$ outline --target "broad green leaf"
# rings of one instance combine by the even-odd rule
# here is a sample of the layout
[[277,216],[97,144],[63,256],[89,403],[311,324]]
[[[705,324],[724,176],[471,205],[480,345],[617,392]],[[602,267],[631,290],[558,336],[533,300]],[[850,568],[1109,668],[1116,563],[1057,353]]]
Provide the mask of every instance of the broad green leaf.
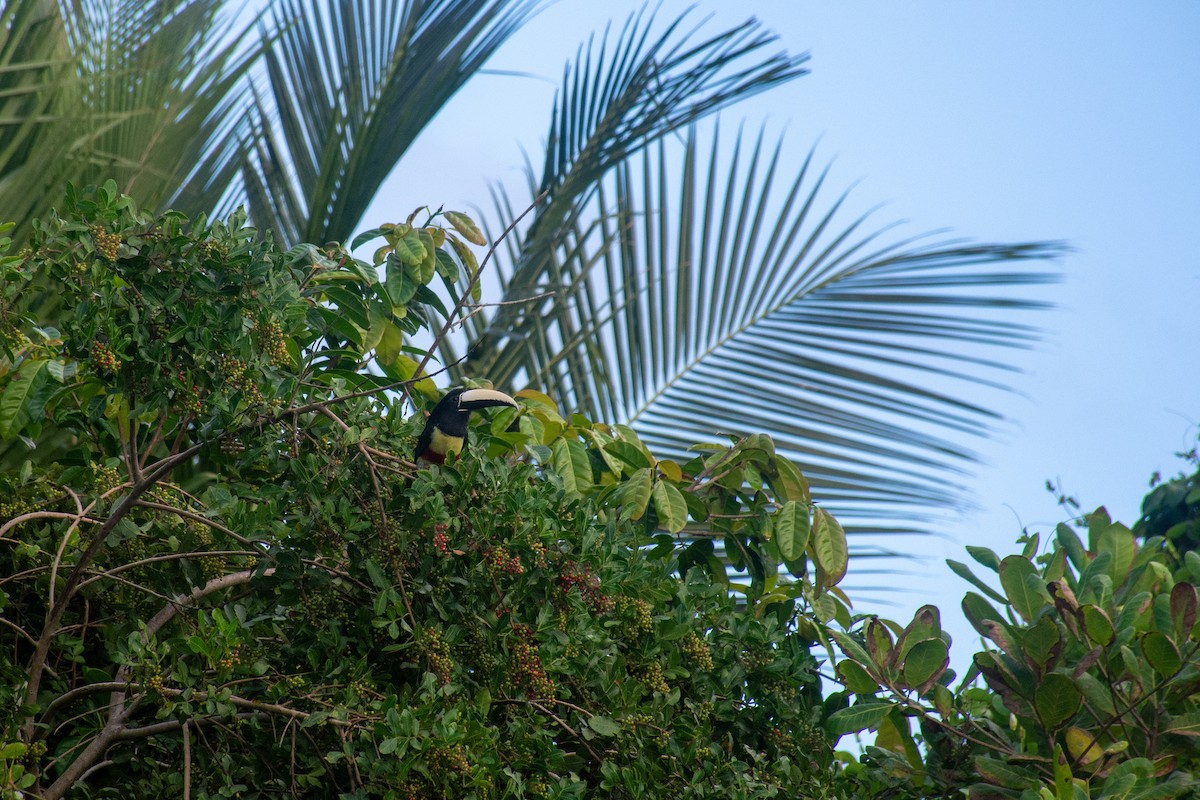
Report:
[[44,360],[27,360],[8,380],[8,384],[0,398],[0,437],[9,438],[23,431],[27,425],[41,418],[51,389],[48,380],[49,376],[46,367],[49,362]]
[[801,471],[789,459],[777,453],[771,460],[768,468],[765,472],[769,483],[776,496],[776,502],[794,501],[808,504],[812,502],[808,483]]
[[[404,354],[396,356],[388,366],[393,370],[399,380],[411,380],[415,375],[419,362]],[[431,378],[423,377],[412,385],[414,389],[426,397],[437,396],[438,392]]]
[[1117,586],[1123,582],[1135,559],[1137,547],[1135,537],[1129,529],[1120,523],[1111,523],[1099,530],[1097,537],[1098,551],[1112,554],[1112,559],[1107,572]]
[[651,496],[653,476],[650,468],[643,468],[635,471],[631,477],[626,480],[622,489],[621,498],[622,505],[628,509],[630,519],[636,520],[641,519],[645,513]]
[[655,480],[652,492],[656,513],[660,525],[671,533],[677,533],[685,527],[688,519],[687,505],[682,494],[674,485],[662,480]]
[[809,509],[807,505],[793,501],[787,501],[773,517],[773,535],[780,554],[785,561],[793,561],[801,556],[807,548],[810,534]]
[[584,446],[577,440],[567,440],[560,438],[551,442],[552,462],[555,472],[563,479],[564,487],[568,494],[579,496],[590,492],[593,486],[591,464]]
[[840,709],[829,716],[824,724],[828,733],[836,738],[846,734],[860,732],[864,730],[876,728],[895,705],[890,703],[865,703],[861,702],[847,708]]
[[598,735],[606,737],[611,737],[617,735],[621,730],[621,725],[605,715],[594,715],[587,718],[587,725]]
[[22,757],[27,750],[27,745],[20,742],[9,742],[0,747],[0,759],[7,760],[14,760]]
[[1035,692],[1035,708],[1039,717],[1046,728],[1053,730],[1058,728],[1078,711],[1082,702],[1082,695],[1070,677],[1060,673],[1049,673],[1043,677]]
[[392,253],[386,258],[384,287],[394,309],[404,308],[416,294],[419,285],[411,266],[404,263]]
[[461,212],[453,211],[447,211],[443,213],[447,220],[460,235],[469,242],[478,246],[487,246],[487,240],[471,217]]
[[862,695],[871,695],[880,689],[879,684],[857,661],[847,658],[838,662],[835,671],[847,688],[852,692]]
[[905,683],[920,694],[927,692],[943,673],[949,664],[949,651],[947,643],[942,638],[929,638],[913,644],[903,662],[902,668]]
[[1036,585],[1041,580],[1033,564],[1023,556],[1011,555],[1002,560],[999,569],[1000,581],[1010,602],[1020,615],[1028,622],[1032,621],[1040,609],[1048,603],[1049,597],[1044,591],[1040,593],[1036,590]]
[[824,574],[824,583],[829,586],[836,585],[845,575],[848,562],[848,550],[844,530],[834,517],[822,508],[818,507],[814,512],[811,554]]
[[1033,625],[1020,632],[1020,641],[1026,657],[1038,670],[1043,671],[1053,668],[1053,662],[1057,659],[1062,647],[1061,634],[1057,623],[1049,616],[1043,616]]
[[618,440],[613,440],[605,445],[605,450],[626,464],[635,469],[641,469],[650,467],[651,463],[642,449],[629,442]]
[[898,638],[896,647],[899,651],[898,659],[903,660],[908,653],[917,643],[926,639],[935,638],[941,636],[940,613],[935,606],[927,604],[919,608],[914,614],[913,620],[906,626]]
[[1179,649],[1168,636],[1158,631],[1151,631],[1143,636],[1140,643],[1142,651],[1148,663],[1163,677],[1171,677],[1179,671],[1183,663]]

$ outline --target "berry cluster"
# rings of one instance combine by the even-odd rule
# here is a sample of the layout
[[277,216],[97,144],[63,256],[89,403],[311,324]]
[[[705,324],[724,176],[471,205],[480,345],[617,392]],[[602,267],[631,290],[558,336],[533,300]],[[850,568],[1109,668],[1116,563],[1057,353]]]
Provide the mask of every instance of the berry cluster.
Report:
[[569,561],[565,565],[558,579],[558,584],[563,593],[568,593],[573,589],[578,590],[588,608],[595,614],[608,614],[614,609],[614,601],[602,592],[600,578],[585,565],[581,566],[577,562]]
[[439,523],[434,526],[433,546],[438,553],[444,556],[449,555],[449,550],[447,532],[449,526],[444,523]]
[[465,774],[470,771],[470,767],[465,750],[462,745],[457,744],[449,746],[438,746],[431,749],[430,754],[430,761],[434,772],[439,772],[443,774]]
[[115,373],[119,370],[120,362],[112,351],[103,343],[97,340],[92,342],[91,349],[91,362],[94,369],[100,373]]
[[104,466],[98,463],[91,463],[91,478],[93,490],[99,494],[102,494],[114,488],[122,483],[121,474],[116,467]]
[[556,688],[554,682],[548,677],[542,664],[539,651],[534,639],[533,631],[528,625],[514,624],[513,629],[517,636],[517,640],[511,647],[513,671],[510,675],[513,683],[525,690],[531,697],[552,698],[555,694]]
[[228,650],[217,662],[218,667],[223,670],[229,671],[242,663],[241,649],[241,645],[235,645],[232,649]]
[[264,323],[260,323],[255,326],[255,332],[258,337],[261,351],[268,356],[272,364],[279,366],[290,363],[290,358],[286,346],[281,326],[274,319]]
[[288,676],[283,680],[288,689],[292,691],[297,692],[304,690],[308,685],[307,679],[302,675],[297,674]]
[[501,574],[514,575],[524,574],[524,568],[517,556],[509,554],[506,548],[502,545],[498,545],[485,553],[489,574],[494,577]]
[[216,373],[230,392],[242,392],[249,406],[254,407],[260,405],[263,401],[261,390],[250,374],[248,366],[245,361],[223,353],[217,360]]
[[714,667],[711,651],[708,644],[693,631],[689,631],[681,643],[681,649],[684,654],[697,668],[710,672]]
[[639,598],[632,598],[622,595],[616,600],[616,609],[623,615],[632,616],[632,622],[626,629],[631,637],[636,637],[650,632],[653,626],[652,622],[651,605],[646,601]]
[[644,684],[653,691],[668,695],[670,689],[669,685],[665,679],[662,664],[658,661],[652,661],[640,670],[639,677]]
[[106,261],[113,262],[117,259],[120,245],[122,240],[119,234],[106,232],[99,226],[92,226],[90,232],[95,243],[97,251]]
[[440,631],[436,628],[424,628],[421,640],[421,651],[430,664],[430,669],[438,678],[443,685],[449,684],[451,680],[451,671],[453,664],[450,653],[449,645],[442,639]]

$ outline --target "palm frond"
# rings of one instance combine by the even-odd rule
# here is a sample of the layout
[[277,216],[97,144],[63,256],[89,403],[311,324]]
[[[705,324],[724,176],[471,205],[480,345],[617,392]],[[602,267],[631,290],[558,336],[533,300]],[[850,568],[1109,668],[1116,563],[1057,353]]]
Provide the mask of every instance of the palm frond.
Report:
[[[557,243],[579,236],[581,222],[576,216],[599,189],[605,176],[648,145],[738,101],[804,74],[807,56],[768,52],[778,39],[752,20],[711,35],[701,35],[699,26],[686,30],[687,13],[668,24],[662,33],[652,37],[653,14],[633,14],[614,37],[611,30],[581,48],[566,70],[556,101],[536,194],[549,195],[523,234],[520,254],[503,277],[506,300],[531,295],[542,282],[561,283],[555,261],[542,258]],[[485,336],[471,346],[473,369],[487,373],[512,373],[518,365],[496,361],[510,352],[500,342],[525,311],[512,306],[500,308]]]
[[974,456],[961,434],[985,435],[999,419],[995,413],[962,397],[973,382],[996,390],[1013,368],[997,351],[1031,346],[1038,333],[1013,315],[1045,306],[1030,296],[1029,288],[1055,280],[1055,274],[1027,266],[1064,252],[1058,243],[974,244],[928,236],[901,238],[891,225],[875,225],[875,212],[846,214],[846,193],[828,194],[828,171],[816,168],[811,152],[794,178],[782,178],[780,145],[765,148],[763,134],[749,141],[739,132],[730,156],[715,131],[704,155],[693,128],[680,152],[666,140],[617,166],[588,202],[574,211],[571,231],[551,246],[525,236],[521,241],[520,264],[538,260],[548,265],[537,288],[555,290],[553,302],[531,304],[509,324],[487,376],[509,389],[526,382],[551,389],[563,406],[607,419],[629,421],[649,445],[665,457],[685,459],[687,446],[724,435],[771,432],[779,448],[802,465],[818,496],[857,534],[921,531],[928,510],[953,508],[962,501],[961,477]]
[[243,175],[251,215],[260,227],[270,227],[285,242],[347,240],[386,176],[443,106],[533,12],[537,0],[347,0],[282,0],[273,7],[272,23],[262,31],[270,97],[256,96],[256,118],[247,137],[248,157]]
[[190,213],[210,210],[226,189],[240,162],[240,143],[235,131],[247,75],[256,53],[245,46],[222,11],[224,0],[114,0],[110,2],[75,1],[58,4],[35,0],[17,0],[0,10],[5,22],[0,33],[0,94],[5,144],[0,146],[0,185],[16,207],[6,207],[6,216],[24,225],[60,201],[66,182],[82,185],[116,179],[120,188],[148,207],[174,206]]

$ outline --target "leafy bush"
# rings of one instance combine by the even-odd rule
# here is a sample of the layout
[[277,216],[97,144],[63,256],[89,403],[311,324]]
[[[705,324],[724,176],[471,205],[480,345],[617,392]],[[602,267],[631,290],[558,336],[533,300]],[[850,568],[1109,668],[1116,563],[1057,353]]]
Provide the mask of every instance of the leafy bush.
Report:
[[[62,216],[39,222],[30,249],[0,260],[0,429],[9,466],[0,473],[0,754],[7,796],[73,796],[747,797],[832,795],[838,782],[812,648],[833,618],[849,623],[848,600],[835,586],[847,570],[845,538],[833,517],[812,504],[803,476],[762,437],[700,446],[689,464],[656,460],[630,429],[563,415],[543,394],[522,392],[521,406],[474,425],[470,451],[445,466],[418,470],[407,458],[424,417],[401,414],[406,395],[422,406],[435,395],[410,334],[447,329],[477,292],[479,267],[468,245],[483,240],[463,214],[426,212],[362,236],[382,241],[371,264],[334,245],[279,251],[236,217],[224,222],[144,215],[111,185],[69,196]],[[730,584],[715,539],[749,582]],[[439,277],[452,309],[429,287]]]
[[852,631],[832,633],[846,657],[836,670],[856,702],[828,719],[834,734],[870,728],[879,731],[874,745],[850,772],[863,786],[910,796],[951,795],[968,786],[972,798],[1148,798],[1193,795],[1200,759],[1200,626],[1197,621],[1200,556],[1190,551],[1181,562],[1161,537],[1139,545],[1132,532],[1099,509],[1087,517],[1087,546],[1070,526],[1060,525],[1047,552],[1039,555],[1039,537],[1025,538],[1023,553],[1000,558],[988,548],[967,548],[976,561],[998,575],[1000,592],[976,576],[965,564],[951,561],[950,566],[980,591],[966,593],[962,606],[967,618],[991,647],[975,655],[969,676],[955,692],[948,688],[954,674],[945,668],[948,639],[940,629],[937,609],[925,606],[905,629],[874,618],[862,620]]

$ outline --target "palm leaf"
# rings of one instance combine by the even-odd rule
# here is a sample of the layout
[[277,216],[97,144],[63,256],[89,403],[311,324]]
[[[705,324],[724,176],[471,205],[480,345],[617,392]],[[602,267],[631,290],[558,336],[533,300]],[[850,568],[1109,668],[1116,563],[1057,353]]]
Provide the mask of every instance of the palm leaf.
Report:
[[245,82],[256,52],[238,45],[241,39],[222,15],[223,0],[93,0],[77,0],[59,5],[38,0],[18,0],[0,9],[0,150],[0,186],[7,200],[6,219],[18,222],[16,239],[23,239],[32,218],[45,215],[60,200],[67,181],[81,186],[114,178],[123,192],[136,196],[142,205],[158,208],[172,205],[189,213],[208,211],[225,192],[240,162],[240,140],[235,130]]
[[1027,290],[1056,278],[1026,265],[1063,252],[1055,243],[971,244],[928,237],[899,238],[890,226],[873,226],[874,211],[851,217],[842,210],[847,194],[826,196],[827,171],[816,169],[811,152],[796,177],[781,180],[781,149],[737,135],[730,157],[715,130],[703,156],[694,128],[679,152],[666,141],[617,166],[589,200],[572,211],[569,233],[554,244],[526,236],[518,240],[518,264],[546,263],[536,288],[556,291],[553,301],[529,304],[509,323],[487,377],[509,389],[525,382],[549,388],[563,406],[606,419],[629,421],[656,453],[681,460],[693,442],[765,431],[806,471],[818,496],[857,534],[922,531],[931,509],[951,509],[962,502],[961,477],[973,455],[961,434],[985,435],[999,418],[995,413],[960,396],[972,382],[1002,389],[998,376],[1013,369],[995,350],[1032,345],[1037,331],[1014,319],[1014,312],[1043,308]]
[[385,178],[441,108],[531,14],[537,0],[334,0],[282,0],[272,7],[272,24],[263,31],[270,96],[256,95],[255,117],[246,133],[247,159],[242,177],[252,219],[287,242],[347,240]]
[[[644,13],[631,16],[614,38],[611,30],[581,49],[566,70],[555,104],[540,181],[535,182],[536,194],[548,195],[522,237],[520,251],[503,279],[509,298],[532,295],[545,280],[556,286],[564,282],[556,261],[547,255],[565,241],[580,240],[587,225],[577,217],[612,170],[650,144],[740,100],[804,74],[805,55],[766,54],[778,40],[752,20],[708,36],[685,28],[686,14],[669,23],[661,34],[651,37],[655,17]],[[473,328],[472,369],[482,374],[513,374],[520,366],[514,362],[498,363],[513,352],[500,344],[509,330],[519,325],[526,308],[502,306],[485,329]]]

